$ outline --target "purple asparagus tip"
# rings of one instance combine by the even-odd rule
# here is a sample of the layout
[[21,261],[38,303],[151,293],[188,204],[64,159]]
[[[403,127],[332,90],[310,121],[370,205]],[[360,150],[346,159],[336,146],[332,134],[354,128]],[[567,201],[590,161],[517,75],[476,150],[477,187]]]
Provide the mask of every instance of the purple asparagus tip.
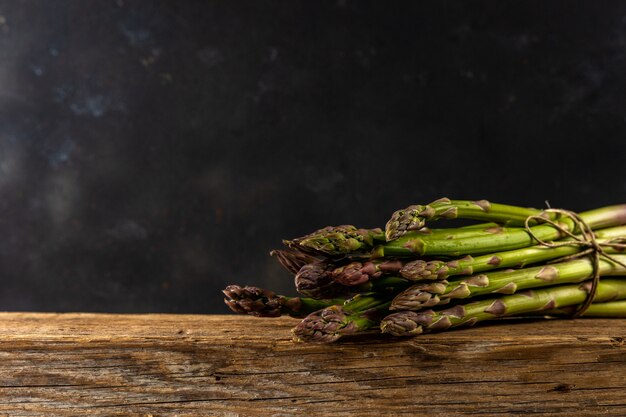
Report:
[[396,336],[410,336],[422,333],[423,329],[420,323],[420,318],[421,312],[419,313],[411,311],[401,311],[403,312],[394,313],[387,316],[382,320],[380,326],[382,332]]
[[229,285],[223,291],[227,298],[224,300],[227,306],[233,311],[237,313],[251,315],[259,317],[276,317],[281,316],[285,308],[292,311],[296,311],[299,307],[299,299],[287,299],[286,297],[278,295],[271,291],[252,286],[248,286],[242,287],[238,285]]
[[303,266],[296,275],[294,279],[296,288],[299,293],[312,298],[331,298],[346,292],[346,288],[334,281],[332,274],[335,265],[322,261],[317,261]]
[[319,261],[319,258],[295,248],[290,248],[288,249],[280,249],[270,251],[270,256],[274,256],[283,267],[292,273],[296,274],[306,264]]
[[339,306],[332,306],[313,313],[304,318],[292,331],[294,335],[294,340],[316,343],[331,343],[337,340],[342,336],[353,332],[355,326],[352,322],[348,322],[346,312]]

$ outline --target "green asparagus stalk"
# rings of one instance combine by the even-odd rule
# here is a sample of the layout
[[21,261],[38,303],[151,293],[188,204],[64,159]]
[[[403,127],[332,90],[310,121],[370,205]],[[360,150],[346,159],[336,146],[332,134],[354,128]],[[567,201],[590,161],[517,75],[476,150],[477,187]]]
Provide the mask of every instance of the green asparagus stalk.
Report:
[[[322,253],[333,256],[349,254],[353,257],[359,256],[367,258],[395,257],[399,258],[429,256],[443,256],[478,255],[523,248],[537,244],[536,240],[523,228],[496,228],[496,230],[483,230],[486,234],[454,239],[442,239],[435,235],[420,234],[415,232],[409,233],[396,240],[373,247],[367,244],[351,245],[348,251],[345,246],[335,245],[331,240],[318,241],[306,238],[297,242],[300,247],[318,253]],[[593,229],[600,229],[608,227],[613,227],[626,224],[626,204],[606,207],[581,213],[580,217]],[[565,237],[561,231],[551,225],[545,224],[531,227],[535,237],[545,241],[555,240]],[[566,216],[557,220],[560,227],[573,233],[577,232],[575,222]]]
[[[495,269],[512,267],[521,268],[530,264],[548,261],[580,253],[584,248],[574,245],[555,247],[548,247],[540,245],[500,252],[476,257],[469,256],[451,261],[433,260],[428,261],[420,259],[406,263],[399,269],[398,274],[407,279],[417,281],[440,279],[445,279],[452,276],[461,275],[470,275],[476,273]],[[626,225],[598,230],[595,234],[599,243],[604,245],[614,253],[625,250],[624,237],[626,237]]]
[[[515,270],[496,271],[491,273],[475,275],[465,279],[448,282],[444,280],[431,283],[419,283],[414,285],[397,295],[390,306],[390,310],[420,310],[424,308],[447,304],[453,299],[462,299],[489,294],[512,294],[520,290],[561,284],[582,282],[594,275],[594,263],[589,257],[569,261]],[[626,268],[608,259],[601,258],[598,265],[598,272],[601,276],[626,275]],[[626,263],[626,255],[611,255],[617,262]]]
[[[441,219],[452,219],[459,218],[491,221],[513,225],[524,226],[527,217],[540,215],[542,210],[492,203],[486,200],[471,201],[461,200],[451,200],[447,198],[443,198],[426,205],[413,205],[401,210],[394,212],[391,218],[387,223],[385,233],[387,241],[392,241],[411,231],[419,230],[425,227],[427,221],[435,221]],[[553,219],[557,216],[549,216]]]
[[[507,316],[526,314],[538,311],[547,311],[566,306],[579,305],[583,303],[591,290],[591,281],[578,285],[570,285],[554,286],[536,290],[530,290],[493,299],[487,299],[453,307],[439,311],[427,310],[418,312],[406,311],[391,314],[382,320],[380,325],[382,333],[387,333],[397,336],[411,336],[436,331],[441,331],[460,326],[470,326],[482,321],[492,320]],[[593,302],[605,302],[626,299],[626,279],[604,279],[599,283]]]
[[[418,238],[412,234],[408,234],[392,242],[382,245],[372,251],[372,256],[393,256],[402,257],[411,256],[407,252],[414,256],[434,256],[443,255],[450,256],[469,255],[473,256],[523,248],[535,245],[537,241],[524,228],[503,228],[502,232],[483,237],[474,237],[450,240],[427,239],[423,236]],[[626,204],[606,207],[581,213],[579,215],[588,225],[592,230],[618,226],[626,224]],[[536,237],[544,241],[558,240],[564,237],[562,232],[549,224],[530,227]],[[557,220],[558,224],[564,229],[574,233],[578,232],[572,218],[564,217]]]
[[[307,253],[316,256],[338,256],[343,255],[363,257],[363,253],[371,250],[386,242],[382,229],[360,229],[350,225],[342,225],[340,226],[329,226],[302,237],[282,241],[285,245],[294,250]],[[479,225],[473,225],[459,228],[431,229],[425,228],[415,232],[401,242],[395,243],[392,247],[397,246],[403,242],[409,241],[411,237],[423,238],[427,241],[438,240],[449,240],[466,238],[483,237],[514,230],[518,228],[505,229],[495,223],[484,223]]]
[[[621,318],[626,317],[626,300],[622,300],[618,301],[614,301],[593,303],[581,314],[581,317],[592,317],[615,318]],[[570,317],[577,311],[577,306],[569,306],[556,309],[550,310],[543,313],[543,315],[550,317],[556,317],[561,316]]]
[[334,229],[331,240],[326,230],[322,235],[317,231],[310,235],[289,241],[283,242],[292,248],[296,248],[318,256],[344,256],[350,259],[377,258],[386,256],[405,257],[428,254],[424,252],[420,252],[423,247],[435,246],[435,248],[443,247],[445,252],[450,252],[457,242],[468,242],[472,243],[477,239],[490,239],[494,236],[524,231],[520,228],[505,228],[498,226],[493,226],[483,229],[450,229],[443,233],[431,230],[427,233],[423,231],[413,232],[393,242],[385,242],[367,239],[357,240],[352,233],[348,235],[342,232],[348,229],[346,225]]
[[276,294],[272,291],[252,286],[247,286],[243,287],[236,285],[230,285],[222,291],[228,297],[224,300],[227,306],[233,311],[237,313],[252,315],[259,317],[277,317],[283,315],[289,315],[293,317],[303,317],[317,310],[337,304],[343,304],[346,298],[341,298],[321,300],[311,298],[297,297],[290,297]]

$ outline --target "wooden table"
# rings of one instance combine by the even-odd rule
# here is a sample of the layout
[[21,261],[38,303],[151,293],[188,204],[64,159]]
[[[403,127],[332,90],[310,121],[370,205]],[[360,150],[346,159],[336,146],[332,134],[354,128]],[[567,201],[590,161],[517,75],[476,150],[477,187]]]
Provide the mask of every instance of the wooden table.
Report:
[[20,416],[113,415],[166,416],[304,416],[457,415],[626,415],[626,320],[570,320],[494,325],[400,340],[381,336],[329,345],[294,344],[289,337],[295,319],[259,319],[239,316],[62,314],[0,313],[0,415]]

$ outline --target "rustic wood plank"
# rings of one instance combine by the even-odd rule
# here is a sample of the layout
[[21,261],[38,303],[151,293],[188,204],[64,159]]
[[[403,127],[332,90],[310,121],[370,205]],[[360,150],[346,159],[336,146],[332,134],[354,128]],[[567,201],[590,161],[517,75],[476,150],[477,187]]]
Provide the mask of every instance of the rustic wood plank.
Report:
[[520,414],[545,415],[626,415],[626,320],[573,320],[529,322],[481,327],[402,340],[385,337],[365,338],[329,345],[293,344],[289,329],[296,322],[291,318],[263,319],[235,316],[0,313],[0,415],[21,416],[116,415],[171,416],[213,415],[218,416],[361,415],[497,415]]

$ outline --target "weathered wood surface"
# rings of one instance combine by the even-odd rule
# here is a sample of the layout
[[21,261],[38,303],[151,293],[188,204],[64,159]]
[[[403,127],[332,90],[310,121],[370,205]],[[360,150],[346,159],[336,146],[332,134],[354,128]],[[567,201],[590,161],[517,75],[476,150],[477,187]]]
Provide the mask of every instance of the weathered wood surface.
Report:
[[626,415],[626,320],[570,320],[497,325],[423,336],[408,340],[375,337],[322,346],[291,343],[289,330],[295,319],[259,319],[237,316],[58,314],[0,313],[0,415],[20,416],[111,415],[168,416],[214,416],[373,415],[505,415],[516,414],[549,415]]

